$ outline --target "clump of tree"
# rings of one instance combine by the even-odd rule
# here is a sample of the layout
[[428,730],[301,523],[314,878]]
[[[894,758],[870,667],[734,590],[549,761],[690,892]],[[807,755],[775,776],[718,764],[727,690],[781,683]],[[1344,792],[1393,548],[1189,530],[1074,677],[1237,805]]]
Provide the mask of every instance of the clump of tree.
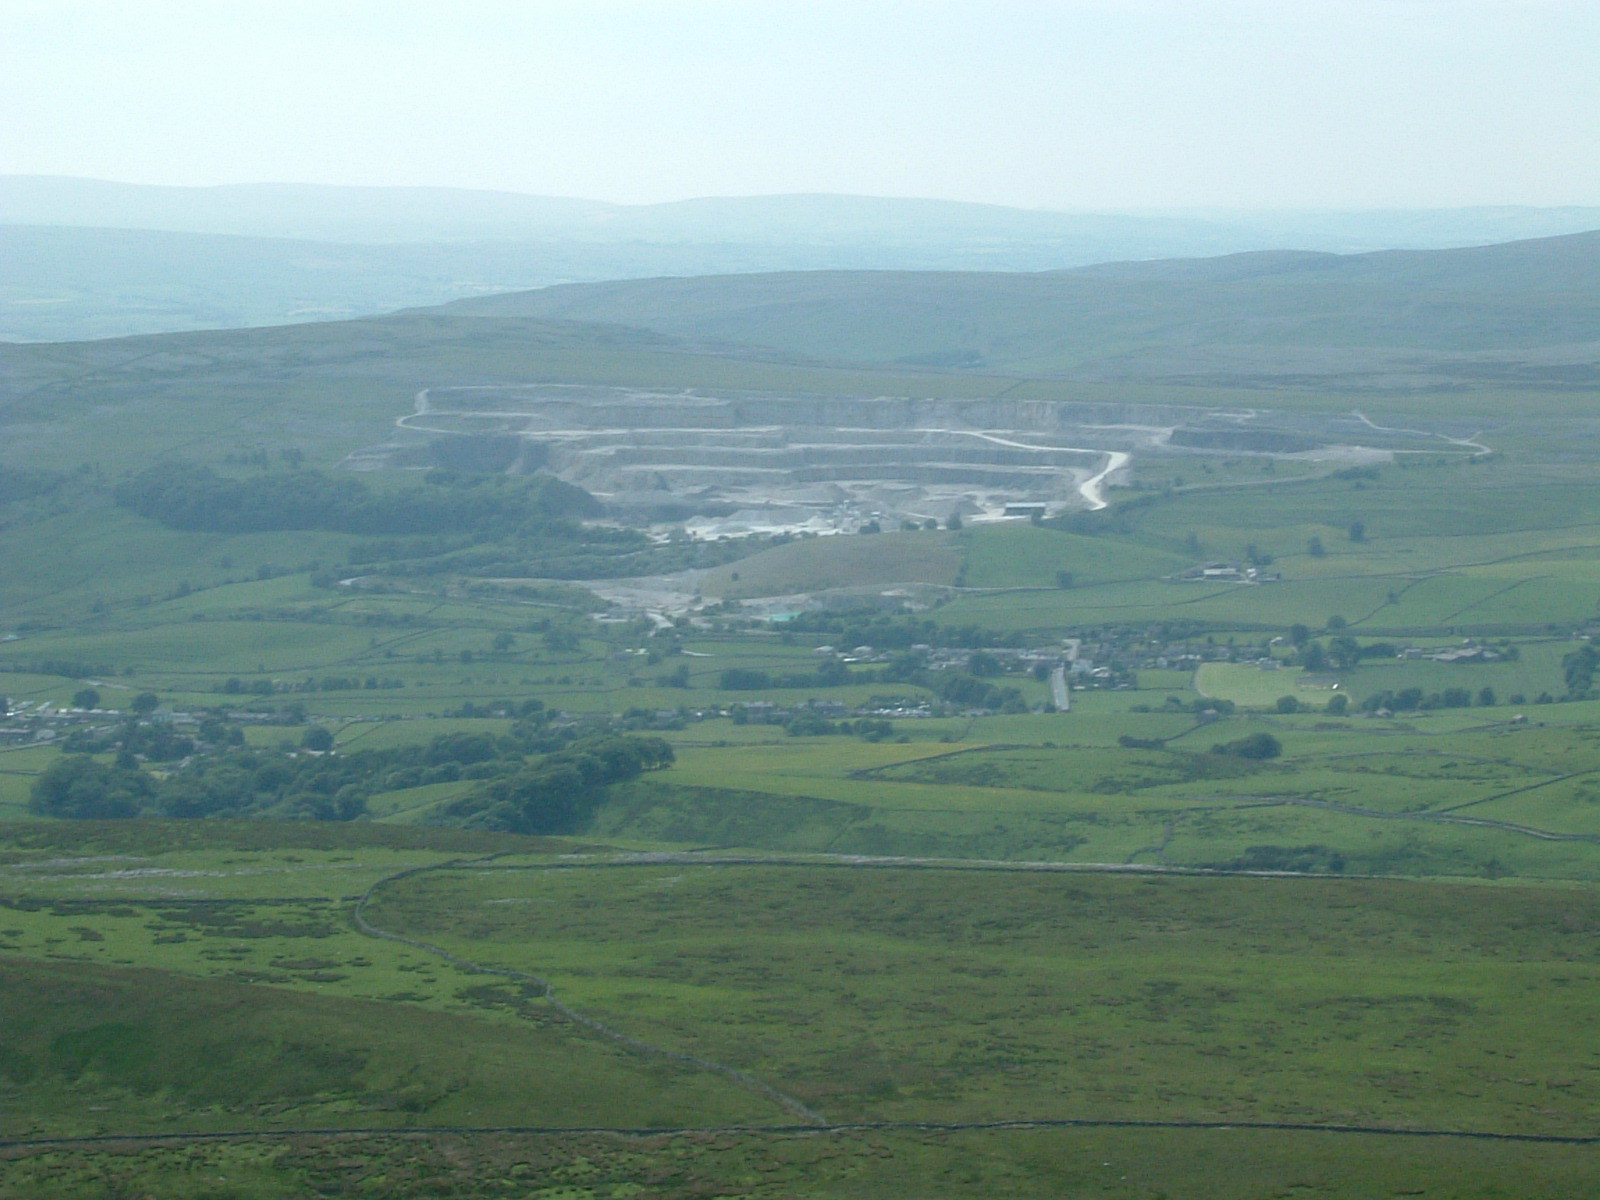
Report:
[[[1236,710],[1236,703],[1230,700],[1203,696],[1195,697],[1186,702],[1175,695],[1169,694],[1164,701],[1162,711],[1179,712],[1188,712],[1200,717],[1209,713],[1218,716],[1232,715]],[[1147,712],[1152,711],[1149,706],[1134,705],[1129,710],[1135,712]]]
[[102,820],[134,818],[146,814],[152,805],[156,789],[154,778],[134,765],[108,765],[90,757],[65,755],[43,771],[33,785],[30,806],[36,814],[57,818]]
[[1317,843],[1299,846],[1258,845],[1248,847],[1244,854],[1233,860],[1212,865],[1220,869],[1249,871],[1288,872],[1300,874],[1338,874],[1346,870],[1346,860],[1343,854],[1335,849]]
[[1566,684],[1568,699],[1587,699],[1592,692],[1596,670],[1600,665],[1600,653],[1591,645],[1586,643],[1562,658],[1563,676]]
[[1309,671],[1318,671],[1330,668],[1346,671],[1354,669],[1363,657],[1368,656],[1355,638],[1345,635],[1339,635],[1329,640],[1325,647],[1320,641],[1307,641],[1299,647],[1296,657],[1300,665]]
[[864,718],[854,721],[847,720],[835,722],[815,713],[798,713],[784,724],[785,733],[794,737],[838,735],[847,736],[858,736],[869,742],[880,742],[894,736],[894,728],[891,722],[885,719]]
[[[1453,687],[1430,693],[1418,687],[1395,690],[1386,690],[1367,696],[1360,704],[1362,711],[1372,713],[1385,710],[1391,712],[1430,711],[1434,710],[1472,707],[1474,700],[1473,693],[1466,687]],[[1478,700],[1479,706],[1492,706],[1495,702],[1495,694],[1492,688],[1480,689]]]
[[567,750],[550,754],[514,773],[500,777],[475,794],[448,806],[443,817],[447,823],[469,827],[528,834],[558,833],[576,829],[600,802],[607,787],[671,765],[675,759],[671,745],[659,737],[612,737],[578,744]]
[[[363,816],[372,795],[439,783],[481,780],[482,786],[440,814],[440,822],[523,832],[559,832],[590,811],[608,784],[672,763],[672,747],[658,738],[606,736],[574,741],[570,731],[553,729],[542,709],[518,721],[507,734],[452,732],[418,745],[340,753],[327,729],[312,726],[296,748],[269,750],[243,746],[236,727],[202,722],[196,740],[150,723],[131,722],[110,739],[67,742],[66,753],[35,780],[30,807],[41,816],[76,819],[264,817],[348,822]],[[158,775],[144,769],[143,763],[178,764]],[[100,751],[116,755],[109,765],[89,755]],[[199,752],[209,739],[210,753]]]
[[503,535],[520,528],[599,513],[601,507],[588,492],[550,476],[494,477],[493,486],[457,487],[449,473],[434,473],[431,483],[376,490],[359,477],[302,469],[228,479],[203,465],[177,462],[154,465],[120,484],[114,494],[117,504],[174,529],[229,533],[298,530],[318,530],[371,535],[473,533],[481,537]]
[[1278,758],[1282,753],[1282,746],[1278,739],[1269,733],[1258,732],[1233,741],[1215,744],[1210,748],[1213,754],[1235,757],[1250,760],[1262,761]]
[[1020,689],[1013,686],[998,686],[973,675],[959,672],[942,672],[936,674],[930,673],[916,681],[930,688],[945,702],[966,709],[976,709],[1010,714],[1025,713],[1030,709]]

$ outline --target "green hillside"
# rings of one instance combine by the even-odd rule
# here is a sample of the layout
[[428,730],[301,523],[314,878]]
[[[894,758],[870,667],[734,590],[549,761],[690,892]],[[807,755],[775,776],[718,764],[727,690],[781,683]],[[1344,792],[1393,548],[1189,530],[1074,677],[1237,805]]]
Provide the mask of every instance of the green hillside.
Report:
[[[1124,264],[1030,275],[987,273],[834,272],[634,281],[573,286],[459,302],[448,311],[627,325],[720,348],[748,347],[800,358],[1107,377],[1319,376],[1387,371],[1578,382],[1596,378],[1594,342],[1600,334],[1600,232],[1478,248],[1339,255],[1272,252],[1213,259]],[[1397,363],[1394,352],[1427,355],[1423,363]]]

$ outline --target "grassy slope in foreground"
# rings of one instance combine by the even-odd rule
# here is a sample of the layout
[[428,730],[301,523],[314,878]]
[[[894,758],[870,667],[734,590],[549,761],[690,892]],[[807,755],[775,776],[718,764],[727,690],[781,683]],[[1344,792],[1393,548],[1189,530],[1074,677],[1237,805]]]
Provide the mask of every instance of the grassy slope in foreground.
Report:
[[548,973],[566,1000],[644,1038],[751,1070],[835,1120],[996,1120],[1070,1117],[1313,1122],[1585,1134],[1600,1109],[1600,1057],[1589,1007],[1597,900],[1573,891],[1362,881],[1147,877],[806,867],[698,867],[676,864],[620,870],[491,870],[412,877],[383,889],[371,919],[498,965]]
[[1587,1195],[1597,1166],[1595,1147],[1228,1130],[1086,1130],[1024,1129],[957,1133],[905,1131],[786,1135],[732,1134],[643,1137],[500,1135],[299,1139],[278,1143],[58,1150],[0,1162],[0,1200],[99,1200],[116,1195],[157,1195],[168,1200],[295,1200],[308,1195],[367,1196],[377,1190],[394,1200],[433,1200],[442,1195],[520,1200],[528,1196],[589,1200],[636,1196],[677,1199],[730,1194],[757,1200],[826,1197],[836,1200],[987,1200],[1000,1195],[1031,1200],[1218,1200],[1266,1200],[1434,1196],[1465,1200]]

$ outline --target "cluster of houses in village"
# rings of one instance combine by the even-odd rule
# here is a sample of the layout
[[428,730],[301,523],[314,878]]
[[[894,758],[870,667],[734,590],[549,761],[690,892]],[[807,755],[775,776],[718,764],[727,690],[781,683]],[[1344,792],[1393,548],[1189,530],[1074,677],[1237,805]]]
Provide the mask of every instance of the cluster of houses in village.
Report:
[[73,729],[106,724],[116,719],[119,714],[97,709],[77,709],[53,705],[49,702],[19,700],[0,706],[0,745],[17,745],[51,742]]
[[1202,564],[1178,574],[1176,578],[1181,581],[1251,583],[1262,583],[1279,582],[1283,579],[1281,573],[1267,571],[1258,566],[1247,563],[1216,561]]

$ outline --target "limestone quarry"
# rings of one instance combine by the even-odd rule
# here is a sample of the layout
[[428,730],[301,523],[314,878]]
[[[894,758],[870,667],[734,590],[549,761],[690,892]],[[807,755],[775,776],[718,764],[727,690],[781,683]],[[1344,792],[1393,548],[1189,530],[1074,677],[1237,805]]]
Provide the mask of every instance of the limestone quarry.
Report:
[[1436,431],[1382,428],[1359,413],[1335,415],[1061,401],[990,399],[843,398],[758,392],[668,391],[541,383],[521,386],[435,387],[418,392],[413,411],[397,419],[394,440],[350,456],[352,469],[429,465],[428,448],[459,437],[495,447],[494,469],[550,471],[593,492],[621,517],[645,523],[669,522],[702,539],[777,532],[852,533],[865,525],[990,520],[1106,507],[1105,491],[1123,482],[1134,458],[1215,455],[1318,459],[1340,464],[1386,461],[1405,448],[1464,441]]

